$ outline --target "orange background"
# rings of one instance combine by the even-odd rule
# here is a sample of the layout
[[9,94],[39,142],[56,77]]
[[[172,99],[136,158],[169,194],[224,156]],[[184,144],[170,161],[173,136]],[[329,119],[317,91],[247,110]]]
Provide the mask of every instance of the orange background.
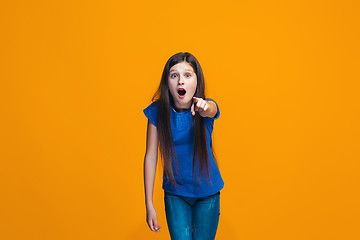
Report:
[[147,120],[142,110],[149,105],[152,96],[158,86],[166,60],[175,53],[185,51],[193,53],[200,63],[205,73],[207,96],[218,102],[221,113],[214,126],[213,143],[225,185],[221,193],[221,215],[216,239],[281,240],[360,239],[359,155],[359,112],[359,5],[357,1],[207,1],[4,1],[0,5],[1,47],[1,72],[0,215],[0,239],[170,239],[166,222],[163,198],[161,165],[158,165],[154,194],[154,203],[161,229],[160,233],[151,232],[146,223],[143,175]]

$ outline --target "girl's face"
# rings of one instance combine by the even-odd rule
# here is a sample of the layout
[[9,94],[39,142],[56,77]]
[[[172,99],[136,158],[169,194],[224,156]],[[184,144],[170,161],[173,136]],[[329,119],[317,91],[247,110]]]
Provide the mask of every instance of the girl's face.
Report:
[[197,77],[192,67],[189,63],[185,62],[180,62],[171,67],[169,72],[168,83],[169,90],[174,100],[175,107],[178,109],[182,109],[184,110],[190,108],[192,103],[192,99],[195,93],[197,85]]

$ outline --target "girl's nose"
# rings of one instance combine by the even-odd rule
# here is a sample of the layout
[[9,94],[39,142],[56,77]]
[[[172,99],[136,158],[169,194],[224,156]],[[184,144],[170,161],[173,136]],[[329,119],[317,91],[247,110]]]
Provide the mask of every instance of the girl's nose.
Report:
[[180,75],[178,83],[181,84],[183,84],[184,83],[183,76]]

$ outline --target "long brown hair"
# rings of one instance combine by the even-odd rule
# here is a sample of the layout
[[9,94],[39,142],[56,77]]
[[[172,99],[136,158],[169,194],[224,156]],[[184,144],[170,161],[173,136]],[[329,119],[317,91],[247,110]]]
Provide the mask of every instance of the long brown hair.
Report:
[[[179,52],[170,57],[166,63],[163,71],[160,84],[151,101],[156,102],[158,109],[158,131],[160,144],[159,148],[165,175],[170,178],[171,181],[174,185],[177,188],[172,169],[171,156],[173,157],[176,171],[179,177],[178,162],[172,136],[170,120],[170,110],[172,105],[174,104],[172,96],[169,91],[168,82],[169,71],[171,67],[180,62],[186,62],[191,65],[197,77],[197,87],[194,96],[200,98],[205,99],[205,86],[203,73],[200,65],[196,58],[191,54],[187,52]],[[196,112],[195,116],[192,117],[192,127],[194,131],[193,169],[193,180],[196,163],[198,161],[200,170],[199,178],[205,171],[205,177],[209,182],[209,156],[207,146],[205,127],[204,119]],[[215,159],[215,155],[212,146],[211,150]]]

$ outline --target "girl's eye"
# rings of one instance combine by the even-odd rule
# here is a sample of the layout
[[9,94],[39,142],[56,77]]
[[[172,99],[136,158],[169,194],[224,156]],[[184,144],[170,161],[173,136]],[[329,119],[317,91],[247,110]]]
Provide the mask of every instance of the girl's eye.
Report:
[[190,74],[185,74],[185,75],[187,78],[191,76]]
[[171,77],[174,78],[178,75],[176,74],[172,74]]

